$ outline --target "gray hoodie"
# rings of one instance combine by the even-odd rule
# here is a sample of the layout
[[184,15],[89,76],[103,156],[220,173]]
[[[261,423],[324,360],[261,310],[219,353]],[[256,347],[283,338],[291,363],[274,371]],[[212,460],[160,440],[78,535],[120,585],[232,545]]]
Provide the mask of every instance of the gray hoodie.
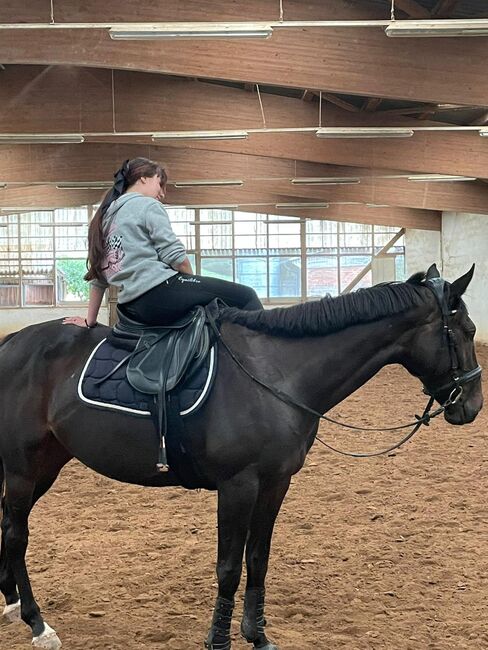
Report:
[[102,264],[103,273],[106,282],[92,280],[91,284],[105,290],[110,284],[119,288],[118,302],[123,303],[131,301],[177,273],[172,267],[181,263],[186,258],[186,252],[182,243],[173,232],[167,212],[158,200],[133,192],[122,195],[111,204],[103,219],[105,257]]

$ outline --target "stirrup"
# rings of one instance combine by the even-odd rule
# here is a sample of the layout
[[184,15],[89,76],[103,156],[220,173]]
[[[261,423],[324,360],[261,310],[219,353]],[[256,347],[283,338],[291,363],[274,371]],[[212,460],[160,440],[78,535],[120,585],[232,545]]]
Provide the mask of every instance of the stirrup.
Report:
[[161,473],[164,473],[169,472],[170,468],[168,464],[158,462],[156,465],[157,471]]

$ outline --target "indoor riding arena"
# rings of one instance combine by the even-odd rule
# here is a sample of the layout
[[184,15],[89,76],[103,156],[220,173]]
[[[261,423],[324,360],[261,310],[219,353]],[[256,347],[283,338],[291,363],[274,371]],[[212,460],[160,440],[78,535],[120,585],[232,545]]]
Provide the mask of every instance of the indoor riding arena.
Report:
[[[488,364],[488,6],[487,0],[210,0],[206,2],[162,0],[29,0],[0,3],[0,492],[2,496],[0,570],[0,649],[151,650],[279,650],[480,650],[488,647],[488,411],[481,406]],[[141,157],[160,163],[168,178],[162,203],[195,274],[253,287],[265,311],[207,310],[205,361],[193,354],[172,388],[166,383],[145,395],[146,412],[86,398],[84,377],[102,341],[117,343],[117,287],[105,291],[96,326],[86,329],[91,285],[85,280],[89,225],[125,162]],[[194,405],[178,409],[189,380],[206,370]],[[106,377],[128,383],[134,350]],[[81,327],[61,321],[78,315]],[[144,345],[140,330],[130,345]]]

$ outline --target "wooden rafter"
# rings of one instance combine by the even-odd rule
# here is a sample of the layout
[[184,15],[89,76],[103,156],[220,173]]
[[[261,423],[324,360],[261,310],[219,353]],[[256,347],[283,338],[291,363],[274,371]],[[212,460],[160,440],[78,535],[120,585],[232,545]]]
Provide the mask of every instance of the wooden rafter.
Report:
[[360,108],[351,103],[350,103],[335,95],[331,93],[323,92],[322,94],[322,98],[327,101],[349,112],[359,112]]
[[426,9],[420,5],[414,0],[396,0],[395,6],[403,11],[410,17],[416,19],[426,19],[431,17],[430,11]]
[[367,99],[361,108],[362,111],[369,112],[375,112],[378,108],[383,100],[382,98],[372,97]]
[[437,4],[436,4],[431,13],[432,17],[441,18],[450,16],[456,5],[458,4],[459,0],[438,0]]

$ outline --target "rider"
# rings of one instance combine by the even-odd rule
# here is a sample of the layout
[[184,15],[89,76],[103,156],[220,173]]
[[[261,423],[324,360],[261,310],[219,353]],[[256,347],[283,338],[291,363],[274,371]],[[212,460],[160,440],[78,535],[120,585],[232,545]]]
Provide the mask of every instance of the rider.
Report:
[[91,328],[97,326],[97,316],[106,289],[110,284],[119,288],[118,299],[119,309],[130,318],[149,325],[166,325],[175,321],[196,305],[205,305],[218,296],[228,305],[248,310],[263,309],[255,290],[247,286],[215,278],[195,275],[183,245],[173,232],[168,215],[161,202],[165,196],[167,180],[166,171],[161,165],[148,159],[140,157],[128,161],[114,174],[115,180],[113,188],[107,193],[90,224],[88,236],[88,271],[84,278],[91,283],[87,318],[68,317],[62,322]]

